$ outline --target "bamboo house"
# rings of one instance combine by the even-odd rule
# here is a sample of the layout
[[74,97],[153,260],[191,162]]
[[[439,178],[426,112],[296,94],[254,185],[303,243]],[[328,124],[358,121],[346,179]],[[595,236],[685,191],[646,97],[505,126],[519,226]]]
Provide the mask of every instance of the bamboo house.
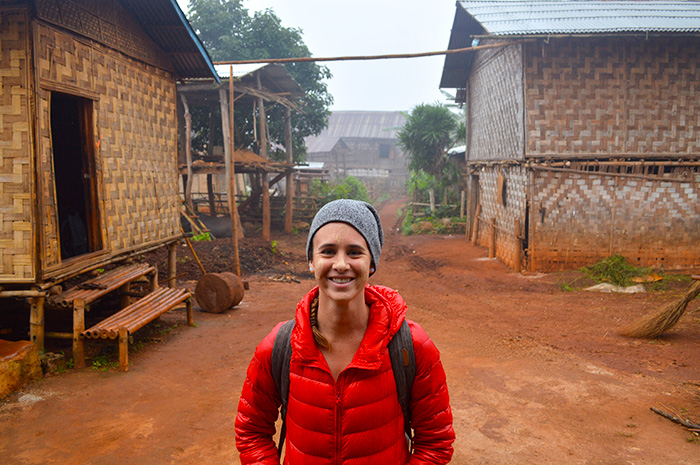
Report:
[[[0,309],[8,299],[24,299],[31,308],[31,340],[43,347],[44,327],[44,304],[50,304],[48,290],[65,280],[158,247],[173,245],[181,238],[180,205],[177,182],[178,135],[176,82],[185,78],[217,78],[211,60],[177,4],[169,0],[0,0],[0,200]],[[80,320],[76,317],[72,338],[80,346]]]
[[456,99],[466,110],[465,180],[467,195],[468,237],[515,270],[548,271],[578,268],[619,253],[633,265],[675,269],[700,267],[700,71],[700,4],[696,2],[643,1],[457,2],[449,49],[473,48],[472,52],[446,56],[440,87],[456,89]]

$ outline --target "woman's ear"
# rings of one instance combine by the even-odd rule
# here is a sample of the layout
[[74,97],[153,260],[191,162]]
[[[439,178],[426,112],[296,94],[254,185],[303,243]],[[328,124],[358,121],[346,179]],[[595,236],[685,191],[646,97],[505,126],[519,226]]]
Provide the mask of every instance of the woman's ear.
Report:
[[309,271],[312,272],[313,272],[313,265],[311,261],[309,261]]

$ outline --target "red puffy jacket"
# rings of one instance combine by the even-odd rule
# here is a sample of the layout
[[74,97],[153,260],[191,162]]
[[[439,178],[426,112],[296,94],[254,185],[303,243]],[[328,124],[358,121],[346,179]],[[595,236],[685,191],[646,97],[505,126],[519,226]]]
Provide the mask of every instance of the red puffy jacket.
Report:
[[[284,464],[346,464],[350,465],[401,464],[444,464],[450,461],[453,451],[454,432],[445,375],[437,349],[420,326],[409,320],[416,358],[416,375],[411,394],[412,427],[414,431],[413,454],[409,453],[405,437],[403,416],[398,399],[387,345],[401,325],[406,313],[406,304],[397,292],[385,287],[367,285],[365,292],[366,303],[371,306],[368,326],[360,346],[351,363],[334,379],[323,356],[315,343],[309,320],[309,305],[319,290],[315,287],[297,305],[295,326],[291,336],[292,350]],[[261,342],[248,369],[240,400],[235,424],[236,442],[242,464],[279,464],[278,451],[272,438],[281,401],[271,374],[271,352],[280,323]]]

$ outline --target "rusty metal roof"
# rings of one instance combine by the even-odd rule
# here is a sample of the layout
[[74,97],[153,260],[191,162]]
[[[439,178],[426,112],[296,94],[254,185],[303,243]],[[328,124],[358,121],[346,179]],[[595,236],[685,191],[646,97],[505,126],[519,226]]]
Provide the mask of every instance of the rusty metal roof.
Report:
[[314,153],[328,151],[341,139],[396,139],[398,132],[406,121],[405,115],[400,112],[358,111],[338,111],[332,113],[329,119],[328,127],[317,136],[310,136],[305,139],[308,153]]
[[[458,1],[448,48],[453,49],[470,47],[475,36],[488,36],[497,37],[551,35],[652,33],[659,34],[700,33],[700,1],[594,1],[562,0],[558,1]],[[440,88],[464,88],[466,84],[466,70],[470,69],[473,53],[446,55]]]
[[141,24],[145,33],[162,49],[173,59],[176,74],[181,78],[215,78],[219,83],[219,78],[214,68],[211,58],[175,0],[119,0],[123,7],[132,14],[137,21]]

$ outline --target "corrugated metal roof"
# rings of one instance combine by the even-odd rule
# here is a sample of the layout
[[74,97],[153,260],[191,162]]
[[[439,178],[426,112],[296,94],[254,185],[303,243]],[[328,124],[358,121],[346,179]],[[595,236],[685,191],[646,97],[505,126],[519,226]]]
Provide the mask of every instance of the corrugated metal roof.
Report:
[[177,76],[183,78],[214,78],[219,82],[219,78],[214,69],[214,66],[208,53],[175,0],[119,0],[125,9],[129,11],[142,26],[145,33],[172,58]]
[[[473,36],[489,35],[498,37],[557,34],[605,34],[650,33],[670,34],[687,33],[700,33],[700,2],[694,1],[591,1],[563,0],[559,1],[460,1],[456,3],[456,11],[448,48],[454,49],[471,47]],[[440,88],[465,88],[467,71],[471,66],[474,53],[446,55]]]
[[256,85],[254,74],[257,70],[261,70],[261,85],[266,89],[283,94],[288,97],[294,99],[300,99],[305,95],[304,91],[289,73],[284,65],[278,64],[240,64],[236,65],[214,65],[216,71],[222,79],[228,79],[232,66],[234,78],[247,82],[248,85]]
[[407,120],[402,112],[372,112],[350,111],[338,111],[331,114],[327,128],[317,136],[310,136],[305,139],[308,153],[329,152],[340,139],[396,139],[398,132]]
[[700,32],[700,2],[642,1],[464,1],[457,4],[475,18],[489,35],[567,34],[613,33],[618,32]]

